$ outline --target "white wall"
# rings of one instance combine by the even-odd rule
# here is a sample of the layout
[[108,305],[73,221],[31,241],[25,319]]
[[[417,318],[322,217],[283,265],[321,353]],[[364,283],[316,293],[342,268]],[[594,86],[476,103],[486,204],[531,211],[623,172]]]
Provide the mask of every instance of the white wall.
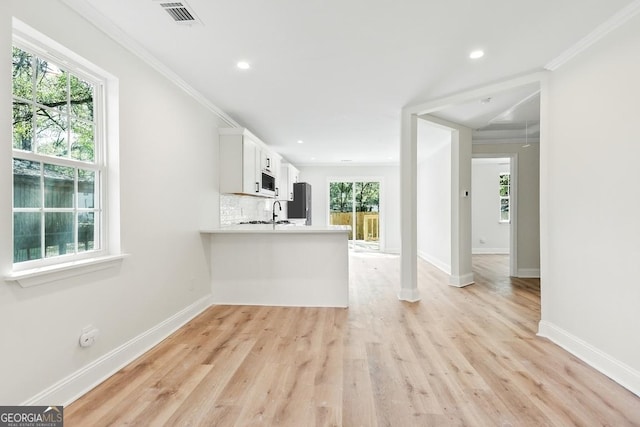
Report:
[[548,111],[548,141],[543,152],[545,217],[543,236],[542,318],[540,332],[579,355],[634,391],[640,394],[640,212],[640,145],[638,135],[640,80],[640,14],[636,16],[550,75],[547,105]]
[[[272,218],[274,199],[243,195],[231,194],[220,194],[220,226],[236,224],[241,222],[261,220],[262,221],[271,220]],[[282,219],[286,218],[286,202],[281,202],[283,210],[277,211],[278,219]]]
[[418,255],[447,273],[451,273],[451,224],[452,220],[451,211],[451,143],[445,143],[431,153],[418,165],[417,182],[417,241]]
[[[71,279],[30,288],[22,288],[17,284],[0,281],[0,339],[2,346],[0,357],[0,403],[19,404],[80,369],[210,294],[210,278],[208,261],[199,227],[218,224],[217,127],[221,122],[216,116],[148,66],[56,0],[13,0],[0,2],[0,57],[10,58],[12,15],[53,39],[117,77],[120,85],[120,160],[122,249],[131,256],[124,260],[120,269],[93,273]],[[12,255],[11,232],[11,124],[10,119],[11,73],[8,59],[0,62],[0,160],[0,236],[0,270],[3,275],[11,271]],[[89,323],[100,329],[100,335],[94,347],[83,349],[77,345],[81,329]]]
[[474,254],[508,254],[510,243],[509,223],[499,221],[500,209],[499,175],[503,173],[510,173],[510,158],[472,159],[472,250]]
[[380,228],[381,250],[386,252],[399,253],[400,247],[399,167],[382,165],[378,166],[342,166],[300,166],[300,181],[312,184],[312,220],[314,225],[327,225],[329,221],[328,212],[329,200],[328,185],[329,179],[338,178],[361,180],[359,179],[381,178],[381,197]]
[[518,166],[512,165],[515,175],[515,180],[517,187],[517,211],[516,262],[517,266],[516,277],[540,277],[540,145],[536,142],[525,148],[522,143],[506,143],[484,144],[473,144],[473,157],[514,155]]

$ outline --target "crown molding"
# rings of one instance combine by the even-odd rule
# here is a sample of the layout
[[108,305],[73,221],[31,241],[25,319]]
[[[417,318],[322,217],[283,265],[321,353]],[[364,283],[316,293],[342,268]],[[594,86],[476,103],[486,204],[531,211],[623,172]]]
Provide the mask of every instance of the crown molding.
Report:
[[540,138],[532,138],[516,137],[511,138],[505,138],[501,139],[497,138],[487,139],[472,139],[472,145],[488,145],[507,144],[521,146],[526,145],[524,144],[536,145],[540,143]]
[[126,49],[138,57],[205,107],[217,116],[230,127],[240,127],[240,125],[230,116],[211,102],[201,93],[187,83],[177,74],[161,62],[121,29],[92,6],[85,1],[81,0],[60,0],[65,4],[104,33]]
[[425,115],[474,100],[480,99],[487,96],[492,96],[496,93],[527,85],[536,83],[541,84],[548,78],[548,71],[544,70],[539,70],[492,83],[479,86],[439,98],[434,99],[416,104],[406,106],[402,108],[402,115],[410,116],[415,115],[421,118],[425,118]]
[[640,12],[640,0],[635,0],[608,19],[597,27],[582,39],[544,66],[546,70],[552,71],[556,70],[571,60],[577,55],[585,50],[605,37],[611,32],[622,26],[626,22]]

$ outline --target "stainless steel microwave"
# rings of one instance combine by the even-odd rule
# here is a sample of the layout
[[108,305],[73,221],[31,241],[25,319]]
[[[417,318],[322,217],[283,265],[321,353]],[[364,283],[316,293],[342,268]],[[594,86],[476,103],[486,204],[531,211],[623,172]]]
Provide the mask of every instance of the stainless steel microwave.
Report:
[[268,172],[263,170],[261,174],[261,184],[260,193],[263,194],[273,196],[277,196],[276,180],[274,176]]

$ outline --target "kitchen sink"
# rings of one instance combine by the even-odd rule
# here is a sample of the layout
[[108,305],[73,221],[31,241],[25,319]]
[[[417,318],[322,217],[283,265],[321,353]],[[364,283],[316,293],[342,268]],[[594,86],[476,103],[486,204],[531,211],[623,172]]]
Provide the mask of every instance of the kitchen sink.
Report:
[[290,220],[280,220],[273,222],[275,221],[267,220],[269,221],[263,220],[254,220],[256,221],[251,221],[241,222],[238,224],[277,224],[275,225],[284,224],[290,224]]

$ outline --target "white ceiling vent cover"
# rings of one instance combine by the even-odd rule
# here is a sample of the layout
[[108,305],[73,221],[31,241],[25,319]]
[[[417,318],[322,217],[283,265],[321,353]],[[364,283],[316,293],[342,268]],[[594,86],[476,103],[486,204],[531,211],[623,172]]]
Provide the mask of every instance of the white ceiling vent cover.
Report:
[[154,2],[158,3],[171,17],[176,23],[183,24],[187,24],[200,23],[200,21],[197,17],[192,8],[183,1],[175,2],[169,2],[165,0],[154,0]]

